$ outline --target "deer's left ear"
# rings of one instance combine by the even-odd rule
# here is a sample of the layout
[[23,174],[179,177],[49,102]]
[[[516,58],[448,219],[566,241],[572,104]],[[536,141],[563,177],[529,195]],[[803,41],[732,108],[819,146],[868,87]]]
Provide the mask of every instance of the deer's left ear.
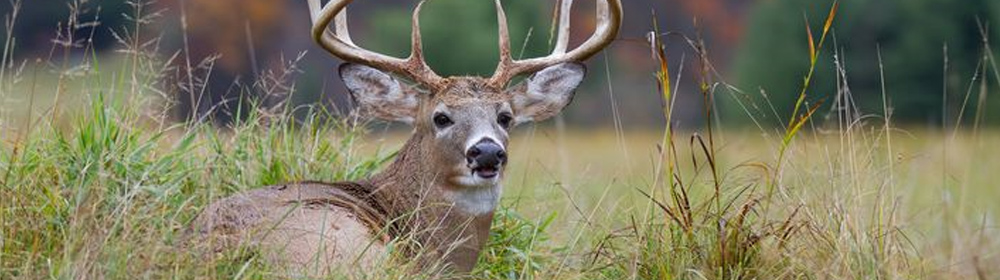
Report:
[[515,123],[537,122],[545,120],[557,115],[572,101],[575,91],[582,81],[586,73],[586,67],[580,63],[570,62],[548,67],[536,73],[518,85],[511,89],[511,104],[515,117]]

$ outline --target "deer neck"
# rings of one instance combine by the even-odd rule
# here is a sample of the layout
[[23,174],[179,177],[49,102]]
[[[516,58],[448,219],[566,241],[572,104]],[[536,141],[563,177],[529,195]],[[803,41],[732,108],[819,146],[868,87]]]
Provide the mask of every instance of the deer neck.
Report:
[[435,162],[429,143],[431,139],[423,133],[415,133],[401,149],[393,162],[382,172],[372,177],[370,182],[374,189],[374,197],[386,212],[388,220],[398,220],[403,221],[401,234],[410,234],[424,245],[442,252],[446,251],[444,260],[457,268],[470,270],[477,260],[479,252],[487,240],[495,208],[499,200],[501,185],[473,187],[452,185],[439,171],[440,164]]

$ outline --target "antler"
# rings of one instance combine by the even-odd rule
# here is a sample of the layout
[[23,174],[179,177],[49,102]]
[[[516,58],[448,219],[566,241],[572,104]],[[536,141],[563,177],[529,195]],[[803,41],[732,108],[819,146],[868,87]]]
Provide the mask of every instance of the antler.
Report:
[[506,16],[503,10],[500,0],[495,0],[499,27],[500,60],[494,75],[489,81],[490,85],[499,88],[505,86],[511,79],[520,74],[534,72],[555,64],[573,61],[583,61],[598,53],[612,42],[617,35],[622,19],[622,9],[620,0],[597,0],[597,12],[598,24],[593,35],[581,45],[571,51],[567,52],[570,27],[570,11],[574,0],[560,0],[559,11],[557,41],[553,50],[548,56],[523,60],[515,60],[511,57],[510,42]]
[[[419,20],[419,14],[424,1],[420,2],[415,9],[412,16],[411,49],[410,57],[404,59],[398,58],[370,51],[359,47],[351,39],[348,28],[346,8],[353,0],[334,0],[321,7],[321,0],[308,0],[309,7],[313,24],[312,33],[314,40],[330,53],[347,61],[368,65],[372,67],[402,75],[416,82],[432,88],[440,87],[444,80],[431,69],[424,60],[422,48]],[[328,29],[330,22],[335,20],[335,30]]]

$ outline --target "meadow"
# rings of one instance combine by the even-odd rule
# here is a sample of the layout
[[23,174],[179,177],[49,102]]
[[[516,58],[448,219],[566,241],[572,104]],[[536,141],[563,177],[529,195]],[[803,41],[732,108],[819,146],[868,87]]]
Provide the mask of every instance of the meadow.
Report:
[[[801,99],[789,123],[743,127],[712,125],[713,115],[706,115],[705,127],[682,129],[669,126],[658,129],[528,126],[514,129],[502,206],[495,217],[491,240],[472,276],[481,279],[992,279],[1000,277],[1000,242],[996,216],[1000,194],[994,172],[1000,168],[1000,132],[957,119],[942,127],[897,127],[887,111],[854,114],[847,95],[832,100],[840,110],[821,111]],[[141,44],[124,40],[127,51],[112,55],[54,59],[65,63],[27,61],[4,51],[0,101],[0,279],[274,279],[283,274],[261,262],[253,248],[203,257],[178,247],[179,234],[202,208],[219,197],[265,185],[300,180],[340,181],[364,178],[385,166],[408,133],[333,115],[320,108],[306,107],[304,117],[289,118],[285,108],[247,107],[248,118],[223,128],[207,123],[183,123],[170,119],[160,80],[168,62],[148,53]],[[670,69],[663,66],[649,83],[660,83],[660,92],[649,92],[670,101],[678,94],[721,96],[746,94],[702,78],[702,92],[680,92],[671,87]],[[380,271],[344,272],[333,279],[412,279],[405,261]],[[810,46],[821,52],[830,21]],[[669,104],[661,117],[670,120],[673,107]],[[808,74],[801,96],[810,95]],[[747,119],[760,113],[747,108]]]

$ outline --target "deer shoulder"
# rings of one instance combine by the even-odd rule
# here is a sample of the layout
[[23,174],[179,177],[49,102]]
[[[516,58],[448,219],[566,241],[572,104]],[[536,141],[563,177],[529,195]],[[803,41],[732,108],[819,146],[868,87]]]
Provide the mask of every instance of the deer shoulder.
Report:
[[259,251],[267,263],[290,269],[298,274],[313,275],[322,275],[342,269],[348,269],[350,264],[369,265],[384,257],[385,251],[382,235],[379,231],[384,222],[383,214],[364,199],[367,185],[351,182],[331,184],[315,182],[303,182],[269,186],[236,194],[210,204],[192,223],[184,237],[186,245],[208,254],[241,248]]

